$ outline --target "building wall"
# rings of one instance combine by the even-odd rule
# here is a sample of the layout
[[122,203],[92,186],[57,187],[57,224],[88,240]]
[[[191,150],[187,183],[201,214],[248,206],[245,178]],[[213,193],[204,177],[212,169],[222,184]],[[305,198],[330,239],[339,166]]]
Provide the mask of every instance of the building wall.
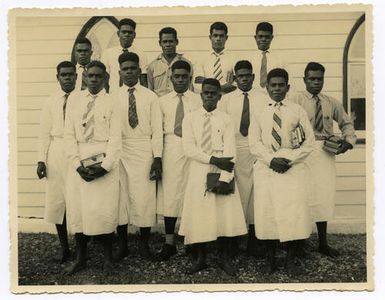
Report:
[[[226,22],[229,28],[229,38],[225,48],[240,55],[252,53],[256,46],[253,38],[256,23],[260,21],[270,21],[274,26],[274,37],[272,48],[281,54],[289,64],[291,82],[296,90],[303,90],[303,69],[308,61],[317,61],[325,65],[326,71],[324,92],[342,100],[342,64],[343,50],[347,36],[354,24],[361,14],[356,12],[304,14],[253,14],[231,15],[141,16],[134,17],[138,24],[137,29],[136,46],[142,48],[151,60],[159,53],[158,32],[161,27],[172,26],[177,29],[179,37],[178,51],[184,53],[193,60],[210,47],[208,36],[209,27],[212,22],[220,20]],[[27,218],[32,217],[42,218],[44,209],[44,195],[45,181],[37,179],[36,170],[39,118],[43,101],[57,88],[55,67],[60,60],[69,60],[74,40],[89,17],[18,17],[16,21],[17,115],[18,216]],[[354,150],[337,158],[337,196],[336,219],[365,221],[365,196],[366,190],[365,161],[365,145],[359,145]]]

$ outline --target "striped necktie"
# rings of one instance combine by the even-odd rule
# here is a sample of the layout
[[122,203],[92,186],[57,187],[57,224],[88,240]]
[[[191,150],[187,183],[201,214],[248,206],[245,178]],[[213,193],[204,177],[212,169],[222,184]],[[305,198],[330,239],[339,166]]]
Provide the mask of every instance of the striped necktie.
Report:
[[69,95],[69,93],[67,93],[62,97],[64,98],[63,107],[63,120],[65,120],[66,110],[67,102]]
[[278,102],[274,104],[275,109],[273,115],[273,119],[272,138],[272,143],[271,145],[274,152],[275,152],[280,148],[282,143],[281,138],[281,128],[282,124],[281,119],[281,113],[280,108],[282,104],[281,102]]
[[223,52],[219,53],[214,52],[215,58],[215,59],[213,67],[213,74],[214,78],[220,81],[223,79],[223,76],[221,62],[220,56],[224,53]]
[[262,51],[262,55],[260,71],[260,86],[263,88],[265,88],[267,84],[267,54],[266,56],[267,51]]
[[322,133],[323,131],[324,126],[323,125],[323,119],[322,106],[321,101],[317,95],[313,95],[313,98],[316,102],[316,107],[315,116],[314,127],[318,132]]
[[135,88],[131,88],[128,90],[129,94],[129,110],[128,114],[129,122],[130,126],[134,129],[138,124],[138,117],[136,107],[136,99],[134,94]]
[[201,147],[203,152],[210,155],[212,152],[212,145],[211,136],[212,132],[211,123],[211,119],[212,113],[205,113],[204,116],[204,121],[202,134],[202,138]]
[[240,132],[242,135],[246,137],[248,135],[248,131],[250,123],[249,100],[247,91],[242,94],[244,95],[243,108],[241,117],[240,128]]
[[184,108],[182,99],[183,95],[182,93],[178,93],[177,95],[179,100],[178,101],[178,102],[175,115],[174,130],[174,134],[180,137],[182,137],[182,123],[184,116]]
[[90,94],[91,99],[88,103],[87,106],[87,110],[83,115],[82,119],[83,131],[83,136],[86,142],[87,142],[93,138],[94,134],[94,112],[95,100],[97,97],[97,95],[92,95]]

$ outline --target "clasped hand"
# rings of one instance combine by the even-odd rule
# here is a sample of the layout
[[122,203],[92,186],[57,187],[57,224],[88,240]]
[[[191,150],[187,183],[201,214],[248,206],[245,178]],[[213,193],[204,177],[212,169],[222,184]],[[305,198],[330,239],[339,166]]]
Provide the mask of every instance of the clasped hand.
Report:
[[278,158],[273,158],[270,163],[270,168],[279,173],[284,173],[290,169],[291,167],[290,163],[291,161],[285,158],[277,157]]
[[84,180],[88,182],[103,176],[108,173],[104,168],[99,165],[95,165],[97,166],[91,166],[86,168],[82,166],[77,167],[77,171],[82,178]]
[[231,193],[231,191],[230,184],[222,181],[218,181],[212,191],[214,193],[222,195],[227,195]]
[[220,169],[228,172],[232,172],[234,168],[234,162],[230,161],[234,158],[232,157],[223,157],[217,158],[219,157],[212,156],[210,159],[210,164],[212,164],[219,168]]

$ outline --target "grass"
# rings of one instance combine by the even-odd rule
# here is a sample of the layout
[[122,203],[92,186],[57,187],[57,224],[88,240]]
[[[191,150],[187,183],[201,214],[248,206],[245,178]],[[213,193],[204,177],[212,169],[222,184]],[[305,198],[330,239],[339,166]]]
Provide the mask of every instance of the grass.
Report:
[[[302,260],[304,272],[296,277],[291,277],[286,274],[282,266],[285,255],[283,250],[278,251],[278,271],[270,275],[263,273],[264,260],[257,260],[248,256],[243,252],[234,258],[233,263],[238,269],[237,276],[230,277],[217,267],[217,258],[214,244],[210,245],[208,259],[209,268],[193,275],[186,274],[186,269],[191,263],[190,257],[185,254],[182,242],[178,240],[178,254],[166,262],[156,262],[143,260],[137,253],[138,241],[138,235],[129,235],[130,255],[120,262],[115,264],[116,268],[111,276],[103,276],[102,269],[103,256],[101,244],[93,243],[89,244],[90,257],[87,268],[71,276],[65,275],[64,269],[69,263],[61,265],[53,261],[52,256],[57,255],[60,247],[56,235],[44,233],[34,234],[19,233],[18,240],[19,270],[19,285],[70,285],[117,284],[177,284],[244,283],[303,283],[366,282],[366,235],[353,235],[333,234],[329,235],[329,243],[339,250],[341,254],[338,258],[331,259],[316,252],[317,236],[313,234],[308,242],[309,257]],[[159,251],[163,242],[163,237],[159,234],[152,234],[150,242],[153,251]],[[74,243],[71,237],[71,248],[74,249]]]

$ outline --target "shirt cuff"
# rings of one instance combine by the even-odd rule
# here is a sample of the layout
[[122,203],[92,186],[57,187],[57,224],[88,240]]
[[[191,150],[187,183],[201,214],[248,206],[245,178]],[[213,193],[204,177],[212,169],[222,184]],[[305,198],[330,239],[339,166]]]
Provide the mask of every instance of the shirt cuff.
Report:
[[110,172],[113,166],[113,161],[109,159],[104,159],[101,165],[101,167],[105,169],[108,172]]
[[78,159],[74,159],[72,163],[72,166],[74,170],[78,170],[76,169],[81,166],[80,160]]
[[345,139],[345,141],[349,143],[353,146],[354,146],[356,142],[356,138],[351,136],[346,136]]
[[153,150],[153,155],[154,159],[156,157],[162,158],[162,150]]

